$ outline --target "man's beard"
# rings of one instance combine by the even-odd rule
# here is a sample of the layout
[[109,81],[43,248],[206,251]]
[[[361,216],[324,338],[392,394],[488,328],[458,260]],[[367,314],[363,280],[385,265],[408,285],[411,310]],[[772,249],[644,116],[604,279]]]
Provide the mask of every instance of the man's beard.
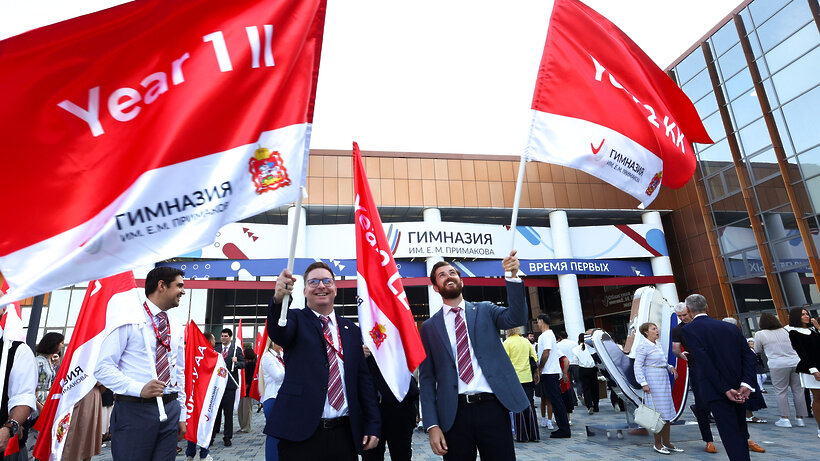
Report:
[[[462,293],[463,287],[460,281],[453,279],[449,279],[444,282],[443,287],[439,287],[439,292],[443,299],[454,299],[459,297]],[[448,282],[453,281],[455,285],[454,287],[448,287]]]

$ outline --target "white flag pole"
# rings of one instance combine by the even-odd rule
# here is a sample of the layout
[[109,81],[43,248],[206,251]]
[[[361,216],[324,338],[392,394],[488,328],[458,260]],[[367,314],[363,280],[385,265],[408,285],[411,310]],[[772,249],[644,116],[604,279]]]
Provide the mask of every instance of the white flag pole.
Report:
[[[288,271],[292,273],[294,265],[296,245],[302,210],[302,202],[304,194],[304,185],[300,189],[301,191],[295,204],[296,210],[294,222],[291,231],[289,254],[287,267]],[[287,318],[288,304],[290,299],[290,295],[286,294],[283,299],[278,324],[281,328],[287,326]]]
[[[523,179],[525,172],[525,167],[527,160],[524,154],[522,155],[520,161],[519,169],[517,179],[512,214],[510,229],[511,233],[510,244],[510,251],[515,250],[515,238],[517,231],[517,223],[520,200],[522,185],[523,187]],[[506,276],[510,277],[516,274],[505,273]]]
[[[147,352],[149,356],[149,360],[155,365],[151,367],[150,366],[152,379],[157,380],[158,378],[156,367],[156,358],[150,356],[151,350],[150,344],[148,339],[145,334],[142,334]],[[164,405],[162,400],[162,396],[157,396],[156,399],[158,407],[159,413],[159,418],[160,422],[165,422],[168,418],[166,413],[164,409]],[[169,362],[169,368],[170,366],[170,360]]]

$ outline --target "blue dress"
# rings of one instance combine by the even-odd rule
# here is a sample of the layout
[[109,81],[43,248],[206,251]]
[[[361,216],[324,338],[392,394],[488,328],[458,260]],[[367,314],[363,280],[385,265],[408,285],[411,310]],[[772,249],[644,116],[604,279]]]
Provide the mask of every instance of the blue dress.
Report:
[[670,421],[677,415],[672,398],[669,367],[666,356],[659,343],[654,344],[648,341],[640,341],[636,354],[634,369],[636,380],[641,384],[648,384],[651,395],[645,396],[644,404],[658,411],[664,420]]

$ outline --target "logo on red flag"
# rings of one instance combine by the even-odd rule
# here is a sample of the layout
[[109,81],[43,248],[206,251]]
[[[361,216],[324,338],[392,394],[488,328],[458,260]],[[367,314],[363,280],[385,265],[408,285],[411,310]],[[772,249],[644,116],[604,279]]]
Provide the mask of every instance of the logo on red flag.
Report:
[[526,154],[527,158],[566,166],[584,171],[623,190],[647,205],[656,197],[661,183],[673,188],[681,187],[693,176],[696,161],[691,142],[712,143],[692,103],[679,87],[636,45],[627,36],[608,20],[577,0],[555,0],[532,103],[534,115]]
[[74,332],[41,413],[34,427],[40,434],[34,447],[34,457],[41,460],[61,460],[67,434],[71,429],[71,413],[75,404],[94,388],[97,381],[93,373],[98,360],[102,342],[111,331],[122,325],[144,323],[145,316],[141,308],[142,303],[133,274],[131,271],[90,282],[81,306]]
[[370,349],[388,386],[399,400],[403,399],[409,387],[411,374],[426,357],[421,342],[419,332],[410,309],[396,265],[368,184],[358,145],[354,142],[353,147],[355,193],[355,223],[356,235],[358,314],[364,342]]
[[[26,199],[6,203],[4,232],[0,236],[0,269],[19,299],[199,249],[209,244],[221,226],[296,200],[305,177],[327,0],[285,0],[276,2],[200,0],[170,2],[163,0],[138,0],[32,31],[0,41],[0,137],[3,141],[4,159],[0,180],[9,190],[27,190]],[[48,174],[42,174],[46,158]]]

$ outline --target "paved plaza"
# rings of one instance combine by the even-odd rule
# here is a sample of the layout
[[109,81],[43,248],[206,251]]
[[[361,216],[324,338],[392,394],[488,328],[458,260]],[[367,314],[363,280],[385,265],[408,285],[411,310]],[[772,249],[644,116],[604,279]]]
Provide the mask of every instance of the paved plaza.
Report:
[[[625,413],[615,412],[608,399],[601,401],[600,412],[589,416],[582,405],[572,415],[572,439],[548,439],[548,430],[542,429],[542,442],[515,443],[517,459],[521,461],[568,460],[634,460],[638,459],[727,460],[714,424],[712,428],[719,453],[709,454],[703,451],[704,446],[691,413],[687,411],[682,418],[690,422],[672,427],[672,441],[679,447],[685,449],[685,453],[666,456],[652,452],[650,436],[635,436],[626,434],[623,439],[618,439],[613,431],[611,439],[603,432],[588,436],[585,427],[589,425],[625,424]],[[749,424],[752,439],[768,451],[761,454],[751,453],[751,461],[772,460],[820,460],[820,440],[817,436],[817,428],[813,418],[806,419],[806,427],[780,428],[773,424],[778,418],[775,400],[769,385],[769,393],[764,395],[769,408],[755,413],[758,417],[768,420],[768,424]],[[253,413],[253,432],[249,434],[235,433],[232,447],[223,447],[218,434],[211,453],[216,461],[264,461],[264,437],[261,431],[265,425],[263,413]],[[414,460],[425,461],[442,459],[433,454],[427,442],[427,435],[416,430],[413,441]],[[93,458],[94,461],[112,461],[109,447],[104,447],[101,454]],[[184,455],[179,455],[176,460],[184,460]],[[238,427],[235,421],[235,432]]]

